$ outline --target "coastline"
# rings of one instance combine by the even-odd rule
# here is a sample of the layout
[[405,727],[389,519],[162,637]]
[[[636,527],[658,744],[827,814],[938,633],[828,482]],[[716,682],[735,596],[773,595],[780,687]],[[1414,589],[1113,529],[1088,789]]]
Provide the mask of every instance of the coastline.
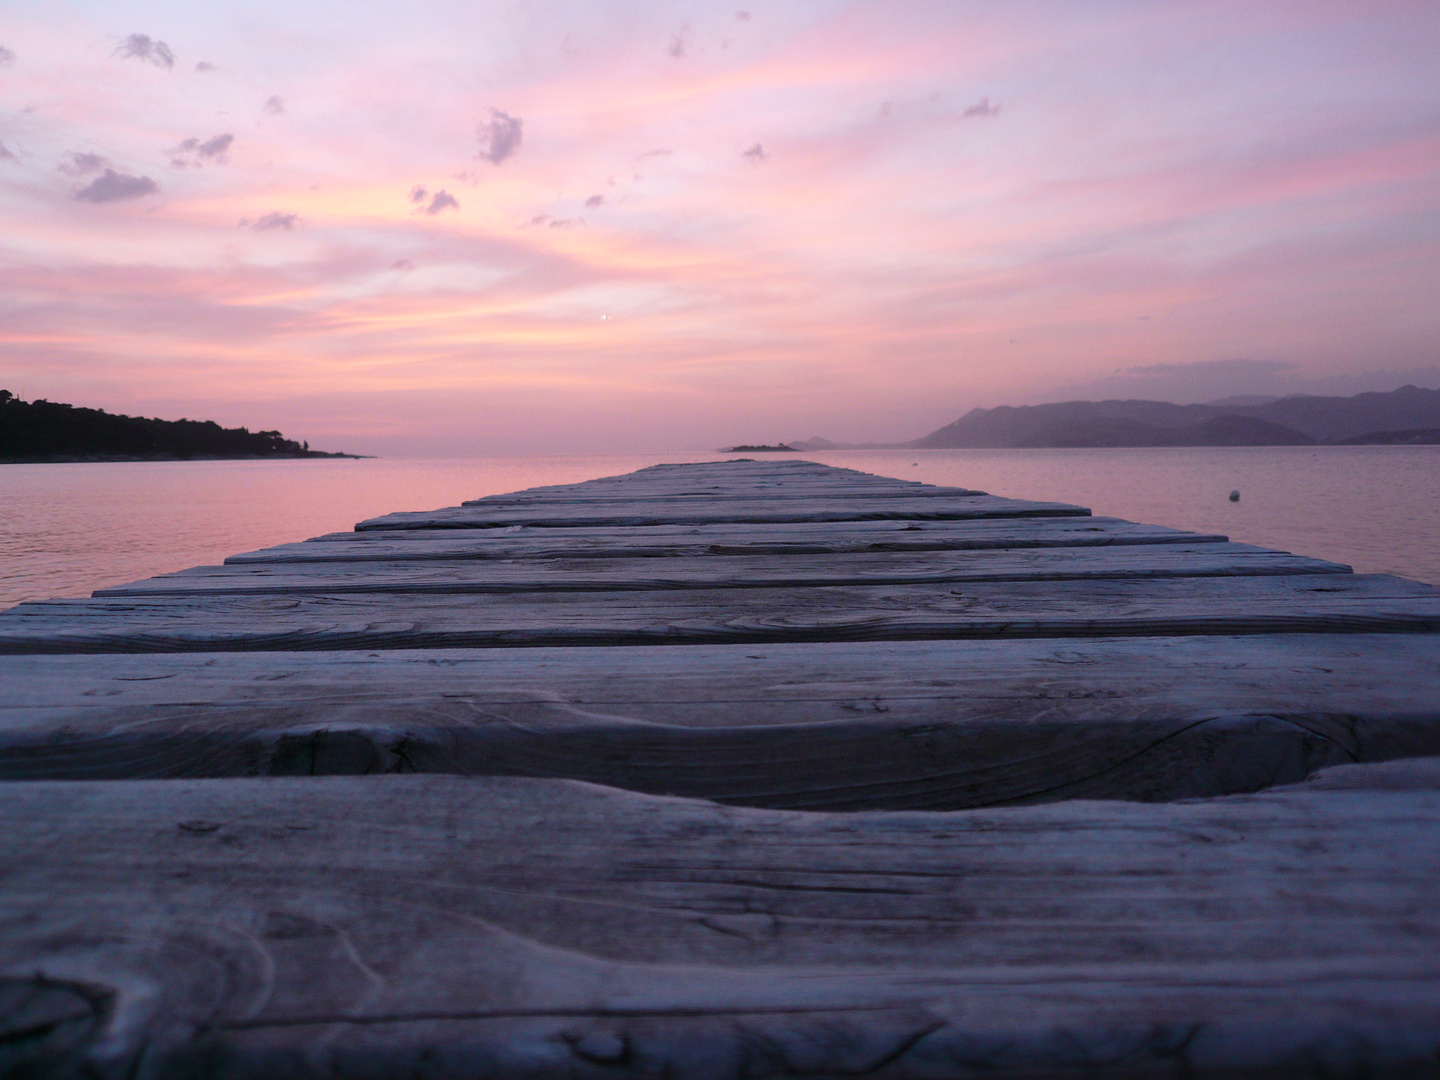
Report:
[[295,454],[209,455],[111,455],[105,454],[83,455],[49,455],[18,457],[0,457],[0,465],[13,464],[115,463],[137,462],[230,461],[260,461],[314,459],[374,459],[376,455],[363,455],[339,452],[310,451]]

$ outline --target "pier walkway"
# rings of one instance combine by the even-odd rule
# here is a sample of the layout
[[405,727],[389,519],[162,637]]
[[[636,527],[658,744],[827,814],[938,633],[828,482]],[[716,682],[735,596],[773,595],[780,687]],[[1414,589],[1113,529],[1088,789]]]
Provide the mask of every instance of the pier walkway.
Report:
[[784,460],[675,465],[374,519],[333,534],[71,599],[24,604],[0,616],[0,1076],[131,1078],[546,1078],[1431,1076],[1440,1065],[1440,759],[1440,669],[1440,589],[1284,552],[1037,503]]

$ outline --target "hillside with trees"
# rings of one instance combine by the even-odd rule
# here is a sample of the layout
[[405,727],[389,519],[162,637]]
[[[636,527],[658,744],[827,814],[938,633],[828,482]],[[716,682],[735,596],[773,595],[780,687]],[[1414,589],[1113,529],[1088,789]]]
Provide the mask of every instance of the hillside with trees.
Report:
[[358,457],[354,455],[311,450],[308,443],[287,439],[278,431],[251,432],[245,427],[225,428],[212,421],[177,420],[173,421],[129,416],[40,399],[28,402],[0,389],[0,463],[76,461],[313,458]]

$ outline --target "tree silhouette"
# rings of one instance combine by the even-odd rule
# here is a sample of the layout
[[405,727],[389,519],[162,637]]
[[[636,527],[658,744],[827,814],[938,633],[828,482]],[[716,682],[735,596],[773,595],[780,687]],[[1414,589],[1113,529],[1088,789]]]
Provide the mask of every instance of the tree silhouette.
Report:
[[165,420],[121,415],[39,399],[27,403],[7,390],[0,390],[0,461],[93,458],[284,457],[329,456],[309,449],[309,444],[287,439],[277,430],[250,432],[246,427],[224,428],[213,421]]

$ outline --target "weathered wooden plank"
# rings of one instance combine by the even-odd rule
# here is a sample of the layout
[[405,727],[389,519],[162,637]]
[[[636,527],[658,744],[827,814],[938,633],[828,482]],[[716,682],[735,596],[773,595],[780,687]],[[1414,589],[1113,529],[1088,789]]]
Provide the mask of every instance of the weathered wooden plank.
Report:
[[804,809],[913,808],[943,809],[1077,798],[1175,799],[1249,791],[1299,779],[1321,765],[1440,752],[1440,636],[1322,635],[1086,641],[932,642],[720,647],[432,652],[2,658],[0,680],[18,692],[0,711],[0,779],[118,779],[419,771],[583,779],[650,793],[698,796],[734,804]]
[[558,506],[611,505],[639,501],[654,501],[676,506],[709,502],[847,501],[851,500],[947,498],[984,496],[988,493],[979,490],[931,485],[817,483],[763,484],[749,483],[726,485],[674,485],[661,488],[650,486],[630,491],[608,489],[597,491],[578,489],[566,492],[553,492],[542,489],[530,489],[513,493],[491,495],[461,502],[466,507]]
[[399,512],[357,523],[356,530],[500,528],[518,525],[557,528],[585,528],[601,526],[649,526],[671,524],[773,524],[873,520],[961,520],[992,517],[1048,517],[1089,516],[1090,510],[1069,504],[1006,499],[985,495],[954,497],[902,497],[859,500],[825,499],[728,500],[724,498],[706,499],[684,506],[659,500],[626,500],[615,505],[542,505],[510,507],[461,506],[425,512]]
[[898,710],[927,718],[1006,720],[1040,716],[1084,723],[1107,713],[1121,718],[1159,715],[1187,718],[1246,713],[1406,714],[1435,708],[1433,686],[1440,677],[1440,637],[1425,634],[1163,637],[1134,639],[857,642],[720,646],[485,650],[11,656],[0,658],[0,723],[13,729],[20,711],[60,708],[77,712],[195,705],[225,712],[268,702],[294,702],[301,718],[322,706],[455,699],[479,706],[552,705],[572,720],[588,716],[687,726],[724,727],[882,717]]
[[578,530],[515,527],[491,530],[374,530],[331,534],[228,557],[225,564],[268,562],[355,561],[438,558],[502,558],[702,556],[717,554],[824,554],[871,550],[920,551],[1166,544],[1225,543],[1227,537],[1095,517],[973,519],[962,521],[871,521],[773,525],[664,525],[641,528],[611,527]]
[[745,589],[510,593],[463,596],[407,593],[270,596],[99,598],[25,603],[0,614],[0,653],[345,649],[672,644],[956,638],[1329,632],[1428,632],[1440,629],[1440,588],[1383,575],[1333,575],[1068,581]]
[[700,489],[728,490],[744,487],[815,484],[841,484],[854,487],[867,486],[884,486],[929,487],[918,481],[875,474],[802,460],[768,461],[743,458],[721,461],[662,464],[644,468],[628,473],[601,477],[575,483],[537,486],[527,491],[564,494],[574,491]]
[[[1440,917],[1431,901],[1439,867],[1440,761],[1349,769],[1261,796],[1137,808],[1096,798],[1172,800],[1259,790],[1334,763],[1440,752],[1440,590],[1300,558],[1086,517],[1084,509],[971,496],[789,460],[672,467],[361,524],[377,530],[254,554],[259,559],[141,584],[134,595],[28,605],[0,617],[0,653],[0,702],[0,777],[38,781],[0,787],[0,1074],[168,1077],[952,1076],[1418,1074],[1440,1060]],[[465,779],[306,775],[406,771],[467,773]],[[1058,800],[1062,806],[998,811],[974,807]],[[773,813],[751,807],[892,813]]]
[[1067,550],[939,552],[872,552],[817,556],[768,555],[688,557],[594,558],[506,561],[462,559],[449,561],[337,562],[204,566],[95,591],[97,597],[184,595],[397,592],[459,593],[652,589],[793,587],[886,583],[948,583],[998,581],[1351,573],[1348,566],[1240,544],[1205,544],[1086,548]]
[[540,486],[507,493],[499,493],[465,501],[462,505],[486,505],[530,501],[576,502],[645,498],[760,498],[909,496],[920,497],[986,494],[976,489],[927,483],[822,467],[822,472],[780,473],[730,470],[730,475],[702,474],[683,470],[661,476],[646,476],[644,471],[623,476],[563,485]]
[[[612,484],[627,485],[657,481],[678,480],[688,482],[701,477],[724,481],[736,478],[839,477],[845,477],[859,481],[893,479],[844,467],[827,465],[803,459],[765,459],[737,456],[723,460],[656,464],[627,473],[601,477],[578,483],[595,485]],[[560,488],[579,485],[552,485]]]
[[565,782],[404,777],[249,781],[13,784],[0,787],[0,956],[6,1000],[31,1022],[10,1028],[2,1052],[12,1073],[144,1078],[549,1077],[732,1078],[793,1075],[903,1077],[1423,1076],[1440,1056],[1440,917],[1433,899],[1440,866],[1440,766],[1426,760],[1328,770],[1309,784],[1246,797],[1149,807],[1100,802],[951,814],[820,815],[726,808]]

